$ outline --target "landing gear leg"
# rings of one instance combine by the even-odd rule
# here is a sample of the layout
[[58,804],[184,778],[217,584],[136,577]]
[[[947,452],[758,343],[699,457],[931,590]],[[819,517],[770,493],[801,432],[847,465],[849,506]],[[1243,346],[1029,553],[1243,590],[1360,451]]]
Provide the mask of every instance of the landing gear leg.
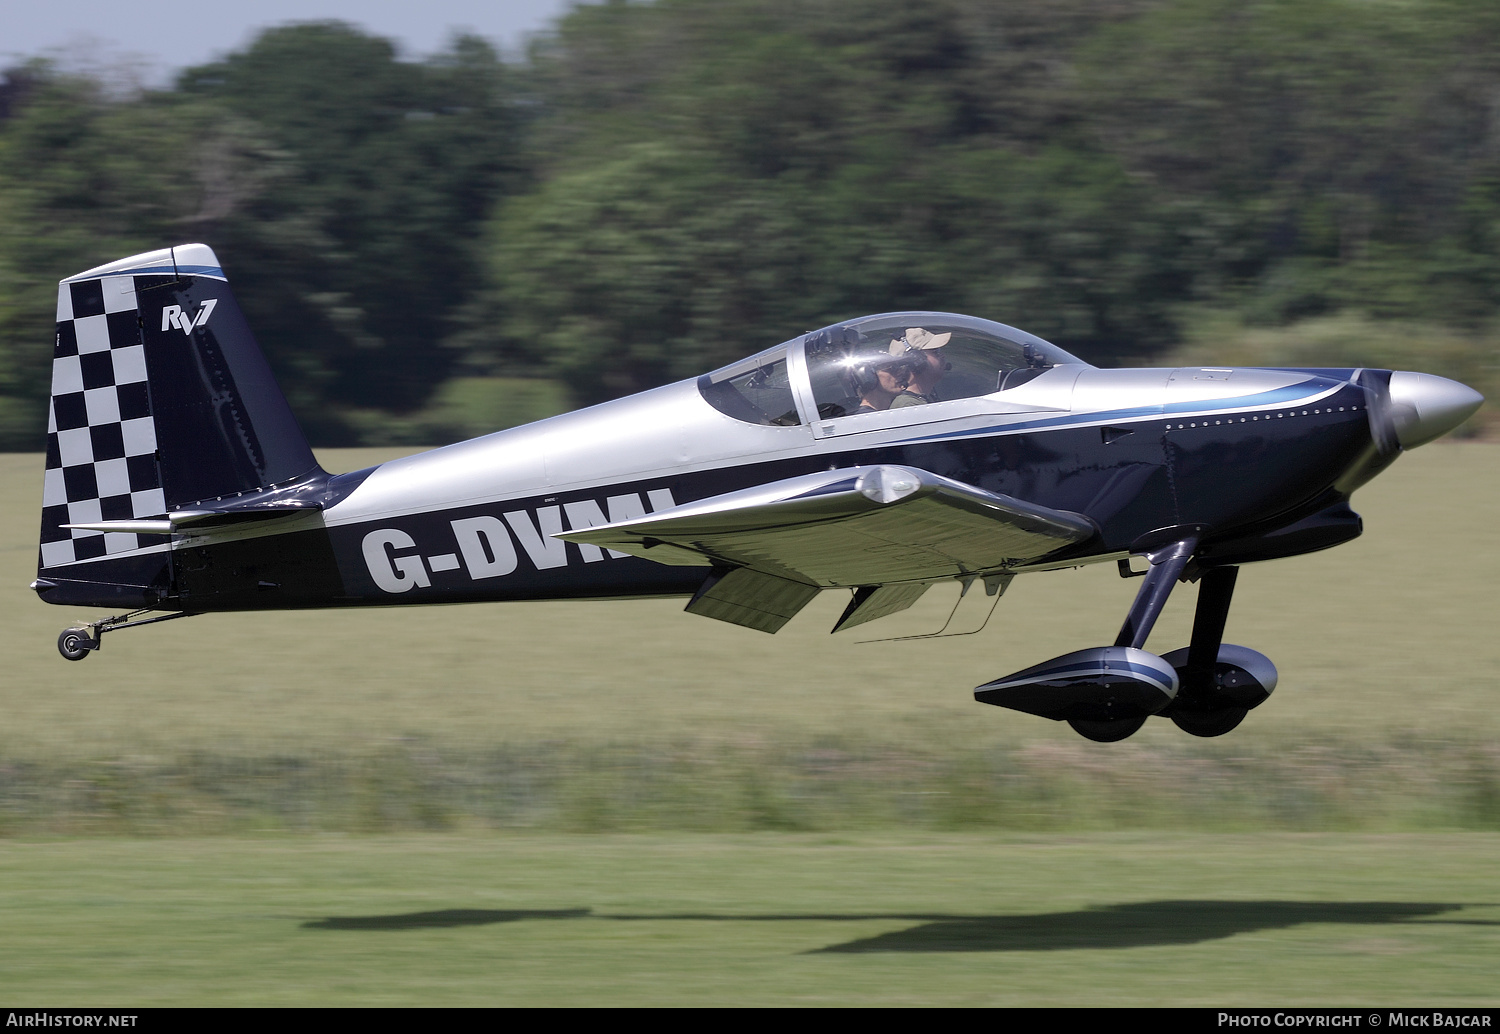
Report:
[[140,616],[151,612],[150,607],[125,614],[108,617],[84,626],[66,629],[59,636],[57,645],[60,655],[71,662],[85,659],[92,652],[101,649],[103,634],[107,631],[139,626],[193,615],[192,612],[176,612],[150,618]]
[[[1195,535],[1160,547],[1146,554],[1150,566],[1115,642],[1115,646],[1142,649],[1167,600],[1196,548],[1198,540]],[[1146,720],[1144,714],[1107,720],[1069,719],[1070,726],[1085,738],[1098,742],[1115,742],[1131,736],[1143,726]]]
[[[1231,731],[1242,722],[1250,707],[1265,698],[1249,689],[1247,678],[1274,687],[1274,669],[1264,657],[1253,655],[1269,669],[1269,677],[1259,664],[1246,658],[1254,652],[1238,647],[1224,648],[1223,636],[1237,578],[1238,567],[1209,568],[1201,577],[1191,641],[1184,663],[1179,669],[1180,687],[1178,696],[1164,713],[1184,732],[1201,737],[1216,737]],[[1244,661],[1256,669],[1255,674],[1235,667],[1230,658]],[[1166,657],[1170,661],[1179,660],[1182,650]]]
[[1115,642],[1115,647],[1143,647],[1175,584],[1181,576],[1197,545],[1198,539],[1195,535],[1166,545],[1146,554],[1150,567]]
[[[1165,529],[1133,544],[1132,552],[1147,557],[1150,566],[1113,646],[1077,650],[975,688],[975,700],[1069,723],[1078,734],[1098,742],[1116,742],[1137,732],[1149,716],[1163,713],[1174,702],[1181,680],[1177,663],[1147,652],[1143,647],[1177,581],[1188,572],[1203,529],[1195,525]],[[1131,577],[1127,566],[1121,572]]]
[[1187,665],[1183,673],[1183,691],[1206,691],[1212,686],[1213,676],[1238,575],[1238,566],[1210,568],[1201,575]]

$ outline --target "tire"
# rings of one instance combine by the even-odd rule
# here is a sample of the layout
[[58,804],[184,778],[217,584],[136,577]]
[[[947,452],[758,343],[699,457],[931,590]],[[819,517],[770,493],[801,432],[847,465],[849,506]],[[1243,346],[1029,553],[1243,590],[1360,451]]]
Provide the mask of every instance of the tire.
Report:
[[58,650],[62,657],[70,661],[79,661],[87,657],[92,651],[90,647],[82,645],[90,639],[85,629],[71,628],[63,631],[60,635],[57,642]]
[[1244,719],[1249,709],[1243,708],[1224,708],[1211,711],[1196,711],[1170,715],[1172,721],[1183,731],[1191,735],[1204,738],[1210,738],[1223,735],[1235,729]]
[[1079,735],[1096,742],[1115,742],[1123,740],[1137,732],[1145,723],[1145,717],[1111,720],[1093,720],[1071,719],[1067,722]]

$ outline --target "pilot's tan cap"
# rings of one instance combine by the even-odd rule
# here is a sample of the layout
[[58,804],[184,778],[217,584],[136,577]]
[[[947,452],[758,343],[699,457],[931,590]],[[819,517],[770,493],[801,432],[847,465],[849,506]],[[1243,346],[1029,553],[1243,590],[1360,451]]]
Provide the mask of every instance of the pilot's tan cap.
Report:
[[897,356],[916,350],[929,350],[944,347],[951,338],[951,331],[935,335],[922,328],[908,328],[905,332],[904,340],[893,340],[888,348],[891,355]]

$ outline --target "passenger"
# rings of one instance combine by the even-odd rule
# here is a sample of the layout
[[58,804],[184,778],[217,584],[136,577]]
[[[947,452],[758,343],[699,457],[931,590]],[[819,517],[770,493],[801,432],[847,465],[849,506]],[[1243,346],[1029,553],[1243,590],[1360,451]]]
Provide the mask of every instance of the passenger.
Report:
[[951,338],[950,331],[935,335],[922,328],[911,328],[906,330],[904,338],[891,341],[889,348],[890,355],[907,360],[902,364],[906,377],[906,383],[901,392],[892,399],[888,408],[902,408],[942,401],[935,389],[938,383],[951,366],[939,351]]
[[909,374],[902,368],[900,363],[883,354],[872,357],[863,358],[852,363],[849,371],[855,394],[861,399],[855,412],[864,413],[883,411],[891,407],[892,402],[906,387]]
[[891,364],[886,364],[873,369],[876,381],[867,393],[861,397],[860,412],[882,411],[891,407],[894,401],[907,387],[907,372]]

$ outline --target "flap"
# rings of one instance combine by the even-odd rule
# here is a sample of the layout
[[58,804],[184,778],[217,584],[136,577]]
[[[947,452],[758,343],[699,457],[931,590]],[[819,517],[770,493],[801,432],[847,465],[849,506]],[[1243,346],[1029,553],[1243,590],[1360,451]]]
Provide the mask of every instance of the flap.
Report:
[[1013,568],[1094,536],[1096,527],[1084,516],[1026,503],[912,467],[883,465],[817,472],[690,503],[636,519],[560,533],[556,536],[671,564],[691,563],[744,568],[818,586],[870,586],[893,582],[929,581]]
[[862,587],[855,590],[850,602],[832,630],[836,632],[882,618],[909,609],[930,587],[931,583],[907,583],[901,584]]
[[774,634],[821,591],[817,587],[741,568],[711,575],[685,608],[687,612],[720,620]]

